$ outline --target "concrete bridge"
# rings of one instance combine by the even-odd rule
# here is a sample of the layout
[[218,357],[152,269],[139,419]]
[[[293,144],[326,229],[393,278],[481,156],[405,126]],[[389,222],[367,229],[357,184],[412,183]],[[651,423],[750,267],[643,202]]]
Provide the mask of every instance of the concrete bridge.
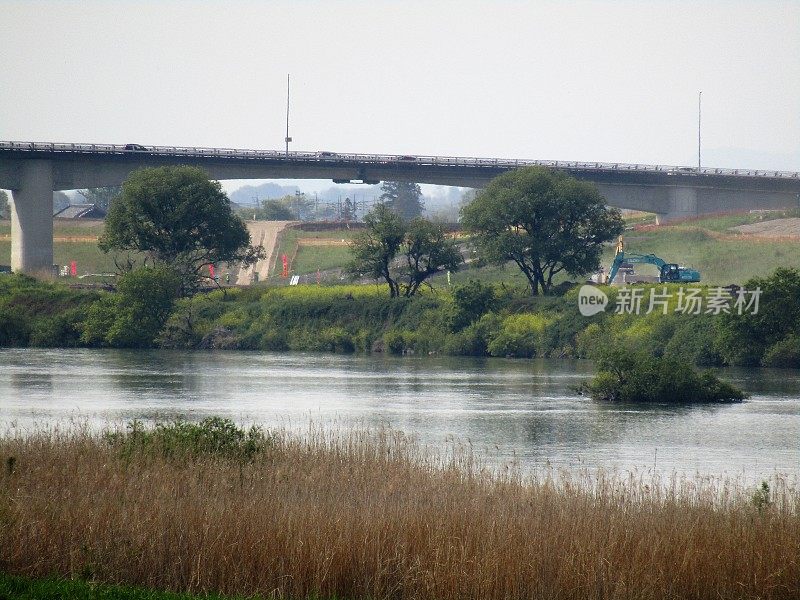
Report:
[[12,190],[12,267],[15,271],[30,272],[49,270],[52,260],[52,191],[120,185],[134,169],[183,164],[201,167],[214,179],[330,179],[337,183],[356,182],[402,181],[479,188],[501,173],[524,166],[539,165],[559,170],[596,184],[611,206],[656,213],[660,223],[698,215],[754,209],[776,209],[800,206],[800,173],[790,172],[609,163],[428,156],[357,154],[326,152],[291,152],[160,146],[15,142],[0,142],[0,188]]

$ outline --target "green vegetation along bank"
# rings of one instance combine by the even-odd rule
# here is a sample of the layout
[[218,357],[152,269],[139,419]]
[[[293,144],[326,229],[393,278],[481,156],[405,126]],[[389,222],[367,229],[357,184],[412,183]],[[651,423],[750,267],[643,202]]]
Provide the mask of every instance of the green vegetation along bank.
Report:
[[[642,298],[639,314],[613,312],[620,305],[619,288],[603,288],[608,296],[608,309],[588,318],[578,312],[579,286],[563,290],[560,296],[531,297],[526,289],[473,281],[449,290],[428,290],[413,298],[388,298],[384,286],[316,286],[236,288],[177,298],[175,281],[166,269],[139,269],[121,278],[116,292],[69,288],[64,284],[39,282],[21,275],[0,277],[0,346],[121,347],[151,347],[193,349],[293,350],[339,352],[435,353],[466,356],[596,358],[605,348],[622,347],[705,367],[731,365],[800,368],[800,271],[781,268],[769,276],[748,281],[745,289],[761,289],[758,314],[737,314],[734,297],[722,288],[702,287],[700,293],[706,303],[700,315],[680,312],[680,286],[640,286]],[[711,296],[718,297],[721,291],[729,313],[711,314],[705,311]],[[670,300],[647,313],[649,295],[667,294]]]

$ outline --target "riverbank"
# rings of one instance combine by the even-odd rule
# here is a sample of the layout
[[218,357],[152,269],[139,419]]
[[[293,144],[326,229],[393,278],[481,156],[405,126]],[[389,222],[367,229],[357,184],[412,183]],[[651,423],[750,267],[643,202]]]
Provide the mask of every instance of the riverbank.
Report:
[[[47,283],[20,276],[0,277],[0,346],[35,347],[154,347],[180,349],[216,349],[345,352],[511,357],[594,358],[601,349],[617,346],[645,351],[657,357],[670,357],[700,366],[734,365],[800,368],[800,272],[788,268],[746,283],[745,304],[738,304],[735,291],[706,286],[688,286],[698,293],[689,307],[685,286],[636,286],[638,300],[620,296],[620,288],[603,287],[597,292],[608,296],[605,309],[587,317],[580,313],[581,285],[563,286],[557,296],[531,297],[525,289],[477,282],[442,290],[429,290],[414,298],[389,298],[385,286],[373,285],[229,288],[169,302],[145,280],[129,287],[136,293],[123,294],[73,289],[59,283]],[[751,303],[755,289],[761,290],[757,309]],[[155,318],[155,305],[163,316]]]
[[228,432],[205,437],[193,430],[147,438],[142,432],[115,437],[56,431],[0,440],[3,471],[0,480],[0,563],[4,572],[32,577],[71,577],[178,592],[330,598],[389,597],[446,600],[452,598],[794,598],[800,591],[800,566],[795,559],[800,548],[800,494],[785,478],[775,477],[765,487],[745,487],[723,479],[659,478],[549,471],[525,478],[511,469],[489,472],[468,449],[448,452],[425,450],[396,430],[312,430],[305,434]]

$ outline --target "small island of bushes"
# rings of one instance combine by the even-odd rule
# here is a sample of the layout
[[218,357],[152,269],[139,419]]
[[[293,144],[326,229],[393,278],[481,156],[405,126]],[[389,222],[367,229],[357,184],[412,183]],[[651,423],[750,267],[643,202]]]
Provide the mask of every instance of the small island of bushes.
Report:
[[593,399],[600,401],[626,402],[673,403],[683,404],[719,402],[739,402],[748,397],[743,391],[732,385],[722,381],[710,370],[696,371],[692,365],[673,356],[656,357],[651,354],[618,348],[611,348],[600,355],[596,361],[598,372],[592,381],[583,387]]

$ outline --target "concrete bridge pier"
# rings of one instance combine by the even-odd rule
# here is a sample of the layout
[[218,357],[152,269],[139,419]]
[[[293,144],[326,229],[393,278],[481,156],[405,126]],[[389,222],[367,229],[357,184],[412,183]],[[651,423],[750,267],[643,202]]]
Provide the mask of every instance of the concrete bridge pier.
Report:
[[52,211],[53,185],[53,170],[51,160],[22,160],[17,187],[12,189],[11,214],[11,266],[13,271],[31,274],[50,274],[53,262],[53,222]]
[[656,223],[659,225],[686,218],[698,216],[698,199],[697,188],[691,187],[673,187],[668,188],[666,208],[667,212],[660,212],[656,213]]

